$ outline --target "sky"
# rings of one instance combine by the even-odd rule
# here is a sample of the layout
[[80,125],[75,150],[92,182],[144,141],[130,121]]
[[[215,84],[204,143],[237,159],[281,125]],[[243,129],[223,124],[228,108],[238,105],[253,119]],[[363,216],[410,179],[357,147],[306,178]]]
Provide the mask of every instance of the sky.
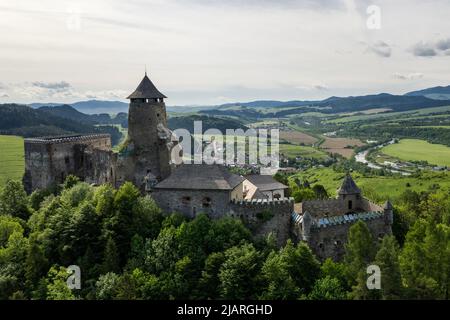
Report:
[[310,100],[330,97],[382,93],[402,94],[411,91],[439,85],[450,85],[450,1],[446,0],[234,0],[85,0],[76,1],[55,0],[0,0],[0,103],[60,102],[65,103],[93,99],[123,101],[137,87],[146,68],[149,76],[161,92],[168,96],[167,105],[206,105],[259,100]]

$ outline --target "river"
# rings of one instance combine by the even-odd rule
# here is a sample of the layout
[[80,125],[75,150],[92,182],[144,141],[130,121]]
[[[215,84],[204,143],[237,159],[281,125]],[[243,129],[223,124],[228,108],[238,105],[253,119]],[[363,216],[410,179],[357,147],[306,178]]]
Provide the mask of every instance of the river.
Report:
[[390,166],[396,165],[393,163],[389,163],[389,166],[382,166],[374,163],[367,160],[367,156],[370,151],[374,149],[379,149],[391,144],[395,144],[395,139],[392,140],[386,143],[377,145],[369,149],[360,152],[355,155],[355,158],[356,162],[362,163],[367,165],[369,167],[375,169],[384,169],[393,173],[399,173],[405,176],[411,175],[411,173],[398,170],[390,168]]

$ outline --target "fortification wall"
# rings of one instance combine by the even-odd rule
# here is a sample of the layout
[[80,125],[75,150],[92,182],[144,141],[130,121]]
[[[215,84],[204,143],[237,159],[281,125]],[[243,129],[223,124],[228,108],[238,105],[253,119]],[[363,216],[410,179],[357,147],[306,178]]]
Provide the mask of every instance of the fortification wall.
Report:
[[184,190],[166,189],[157,189],[152,192],[152,196],[165,213],[179,212],[189,218],[193,218],[200,213],[206,213],[212,218],[220,218],[229,212],[230,196],[230,190],[192,190],[188,189]]
[[340,215],[348,211],[345,205],[346,204],[344,201],[337,199],[329,199],[325,200],[318,200],[304,201],[302,204],[302,209],[303,213],[308,211],[312,216],[320,218],[320,217]]
[[290,219],[291,215],[294,210],[294,198],[285,198],[278,200],[269,200],[265,199],[238,201],[231,202],[229,216],[237,218],[241,218],[248,227],[252,230],[253,234],[256,238],[260,238],[265,237],[271,233],[275,235],[279,246],[284,245],[290,236]]
[[[319,259],[324,260],[329,257],[336,261],[340,261],[343,257],[345,253],[345,245],[347,242],[349,229],[356,221],[351,223],[347,223],[330,226],[311,229],[310,237],[307,242],[310,247]],[[367,225],[372,234],[373,239],[377,241],[385,235],[392,233],[391,226],[385,222],[384,216],[373,219],[364,221]]]
[[383,211],[383,208],[380,206],[376,204],[365,198],[361,201],[361,206],[364,211],[372,212],[375,211]]
[[[111,142],[109,134],[100,134],[98,135],[86,135],[62,137],[25,139],[24,145],[25,153],[25,167],[24,184],[27,192],[31,192],[36,189],[43,189],[55,183],[62,183],[69,174],[73,174],[79,176],[83,181],[86,177],[85,169],[89,164],[86,162],[85,151],[95,152],[95,150],[102,151],[105,155],[111,152]],[[99,161],[107,162],[110,167],[111,154],[109,154],[108,158],[99,156],[91,164],[92,169],[105,165]]]

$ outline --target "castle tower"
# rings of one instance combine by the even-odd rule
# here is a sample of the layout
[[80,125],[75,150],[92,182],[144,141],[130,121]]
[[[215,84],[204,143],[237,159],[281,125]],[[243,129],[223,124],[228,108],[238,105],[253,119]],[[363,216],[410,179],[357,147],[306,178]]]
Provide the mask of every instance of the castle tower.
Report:
[[352,211],[360,206],[360,200],[362,199],[361,194],[361,190],[359,189],[349,173],[345,177],[341,186],[338,191],[338,199],[342,200],[342,201],[346,202],[346,206],[348,211]]
[[167,126],[167,122],[166,109],[164,101],[165,97],[155,86],[146,74],[134,92],[127,97],[130,99],[128,118],[128,135],[124,150],[122,152],[122,161],[119,170],[119,183],[126,181],[131,181],[143,191],[148,190],[150,184],[155,184],[170,175],[171,169],[170,163],[171,133]]

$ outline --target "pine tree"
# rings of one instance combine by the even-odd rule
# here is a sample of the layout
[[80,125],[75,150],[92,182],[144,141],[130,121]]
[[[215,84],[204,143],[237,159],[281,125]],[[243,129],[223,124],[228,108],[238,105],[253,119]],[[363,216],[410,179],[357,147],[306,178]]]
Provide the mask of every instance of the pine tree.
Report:
[[379,266],[381,271],[381,291],[383,299],[397,299],[402,297],[402,285],[399,260],[399,247],[394,236],[385,236],[375,259],[375,264]]
[[109,237],[106,244],[104,253],[103,266],[103,272],[105,273],[109,272],[120,273],[119,258],[118,254],[117,247],[114,241],[111,237]]

